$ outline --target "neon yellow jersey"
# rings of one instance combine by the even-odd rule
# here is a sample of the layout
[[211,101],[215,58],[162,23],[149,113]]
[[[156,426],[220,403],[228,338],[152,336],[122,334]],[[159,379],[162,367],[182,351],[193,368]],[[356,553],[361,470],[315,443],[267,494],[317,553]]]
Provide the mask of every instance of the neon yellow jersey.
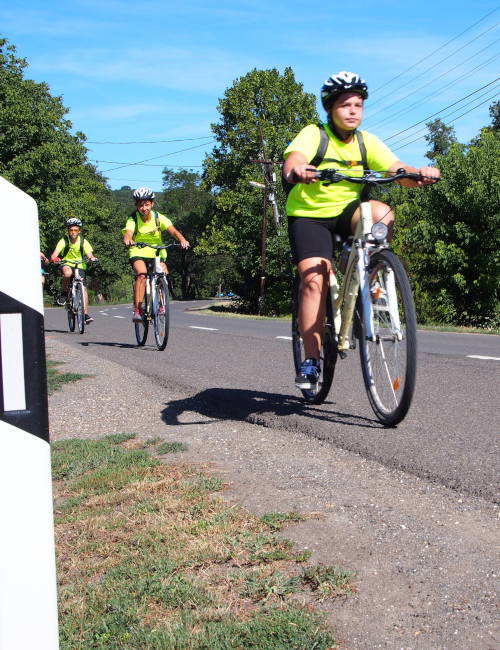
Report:
[[[288,196],[286,207],[287,215],[320,218],[335,217],[339,215],[350,202],[359,199],[363,186],[345,181],[326,186],[319,182],[307,184],[301,183],[294,185]],[[328,158],[345,161],[361,161],[362,157],[356,136],[350,143],[344,143],[333,134],[329,126],[325,124],[325,129],[329,137],[329,143],[323,161],[318,165],[318,169],[335,168],[349,175],[361,175],[362,164],[349,166],[327,161]],[[380,139],[366,131],[362,131],[363,139],[366,148],[368,167],[374,171],[387,171],[398,159]],[[285,160],[293,151],[300,151],[310,161],[315,157],[320,141],[320,131],[317,125],[312,124],[303,128],[285,150],[284,154]]]
[[[149,215],[150,219],[144,222],[141,215],[137,210],[134,217],[130,216],[122,230],[123,235],[128,230],[134,233],[133,239],[137,242],[141,242],[156,245],[162,245],[163,243],[161,232],[166,230],[173,225],[172,221],[167,217],[158,213],[159,228],[157,228],[154,211],[150,211]],[[155,258],[157,250],[149,248],[129,247],[129,257]],[[162,250],[159,255],[163,259],[167,259],[166,251]]]
[[[75,243],[72,243],[70,239],[61,238],[54,249],[59,252],[63,252],[69,240],[69,246],[61,260],[63,264],[73,267],[77,266],[82,269],[86,269],[87,266],[81,255],[81,247],[80,242],[81,234],[77,238]],[[87,256],[91,256],[93,252],[93,248],[87,240],[83,238],[83,253]]]

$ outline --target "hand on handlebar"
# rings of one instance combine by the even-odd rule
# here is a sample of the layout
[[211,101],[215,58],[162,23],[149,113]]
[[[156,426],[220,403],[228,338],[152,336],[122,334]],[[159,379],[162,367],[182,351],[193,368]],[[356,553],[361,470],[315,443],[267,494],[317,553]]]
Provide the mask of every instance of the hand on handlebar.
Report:
[[136,246],[136,242],[132,239],[123,242],[126,247],[129,247]]
[[437,167],[426,166],[419,169],[420,178],[417,182],[419,186],[431,184],[438,182],[440,178],[440,171]]
[[285,181],[292,183],[311,183],[317,181],[317,174],[318,170],[313,166],[307,163],[300,163],[291,168],[285,177]]

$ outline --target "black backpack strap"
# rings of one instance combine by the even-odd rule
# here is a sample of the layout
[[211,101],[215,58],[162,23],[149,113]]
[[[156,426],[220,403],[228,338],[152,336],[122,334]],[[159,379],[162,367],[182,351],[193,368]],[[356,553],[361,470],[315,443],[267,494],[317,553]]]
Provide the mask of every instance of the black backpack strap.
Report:
[[[320,135],[320,139],[317,150],[315,155],[309,164],[310,164],[316,167],[323,160],[327,150],[329,142],[329,137],[322,123],[318,123],[317,126],[319,130]],[[282,174],[282,186],[284,191],[287,196],[293,187],[294,187],[295,183],[291,183],[285,179]]]
[[84,241],[85,241],[82,235],[80,233],[80,253],[81,261],[82,265],[84,261]]
[[[356,135],[361,155],[363,168],[364,171],[368,171],[367,152],[362,133],[361,131],[356,130]],[[360,197],[362,201],[367,201],[370,197],[371,189],[369,185],[364,185]]]
[[69,246],[70,244],[68,235],[65,235],[64,238],[65,243],[63,248],[60,252],[59,255],[62,260],[66,255],[69,249]]
[[329,137],[322,123],[317,124],[320,134],[320,140],[317,151],[314,157],[310,162],[310,164],[316,167],[322,162],[325,156],[328,147],[329,141]]

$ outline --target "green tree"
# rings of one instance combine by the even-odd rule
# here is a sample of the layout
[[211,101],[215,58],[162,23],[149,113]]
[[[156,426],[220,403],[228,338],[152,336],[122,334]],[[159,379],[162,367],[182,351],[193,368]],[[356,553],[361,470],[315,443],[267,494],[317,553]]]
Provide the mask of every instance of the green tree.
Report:
[[433,161],[439,156],[446,155],[450,149],[451,145],[456,141],[455,131],[453,127],[447,126],[442,120],[437,119],[426,124],[429,133],[424,137],[431,147],[431,149],[426,152],[426,157]]
[[496,131],[500,131],[500,100],[492,104],[489,108],[489,113],[492,120],[491,128]]
[[38,205],[41,246],[45,252],[50,252],[64,231],[64,223],[69,216],[80,217],[84,223],[85,234],[95,247],[95,251],[102,261],[105,281],[110,281],[122,272],[123,266],[120,260],[118,240],[113,237],[119,222],[116,216],[117,207],[104,180],[88,162],[84,133],[71,133],[72,123],[65,117],[68,111],[63,105],[61,98],[52,96],[46,83],[38,83],[24,77],[27,61],[16,56],[16,48],[5,39],[0,39],[0,174],[34,198]]
[[[219,102],[220,121],[212,126],[217,143],[210,155],[205,158],[204,185],[215,193],[215,213],[199,245],[199,253],[226,253],[232,256],[236,275],[241,281],[233,288],[243,299],[248,309],[254,311],[259,303],[261,264],[261,234],[264,221],[262,192],[250,187],[249,180],[263,181],[261,166],[257,161],[265,158],[276,162],[276,173],[287,144],[304,125],[318,121],[315,96],[304,92],[302,84],[296,83],[292,69],[287,67],[282,75],[276,70],[253,70],[235,81]],[[266,302],[260,305],[262,312],[275,312],[288,308],[290,288],[289,248],[283,224],[277,228],[272,225],[268,209],[265,219],[267,229]]]
[[413,283],[420,322],[442,322],[486,327],[499,325],[500,231],[500,171],[498,167],[500,152],[500,134],[486,127],[468,147],[457,143],[452,144],[447,154],[436,158],[442,177],[439,183],[429,188],[410,190],[401,187],[391,193],[397,212],[397,223],[395,246],[407,263]]
[[193,298],[211,293],[210,270],[213,264],[196,254],[197,246],[212,214],[214,198],[210,192],[201,186],[201,175],[191,170],[174,171],[166,168],[163,172],[163,186],[164,190],[158,203],[159,209],[172,219],[174,225],[186,238],[190,243],[190,249],[185,250],[174,248],[169,253],[169,271],[179,279],[183,298]]

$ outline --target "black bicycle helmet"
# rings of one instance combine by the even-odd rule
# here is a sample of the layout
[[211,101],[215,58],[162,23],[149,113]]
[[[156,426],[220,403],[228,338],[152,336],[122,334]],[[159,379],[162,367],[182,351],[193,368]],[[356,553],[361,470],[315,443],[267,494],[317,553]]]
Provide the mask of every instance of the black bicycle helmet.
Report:
[[360,76],[355,73],[345,71],[341,71],[327,78],[321,89],[321,99],[324,109],[328,112],[333,101],[341,94],[347,92],[355,92],[360,94],[363,99],[368,99],[368,89],[366,83]]
[[78,218],[69,218],[66,222],[66,227],[77,226],[81,228],[82,226],[82,221]]
[[154,192],[148,187],[141,187],[136,189],[133,193],[133,197],[135,201],[146,200],[154,200],[155,196]]

